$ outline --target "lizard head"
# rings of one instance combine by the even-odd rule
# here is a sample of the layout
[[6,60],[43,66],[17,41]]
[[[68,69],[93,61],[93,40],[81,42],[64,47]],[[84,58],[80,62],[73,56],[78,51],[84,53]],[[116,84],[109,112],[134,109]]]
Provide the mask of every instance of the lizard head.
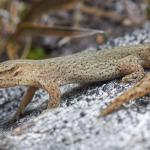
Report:
[[[31,80],[32,68],[29,69],[30,66],[31,68],[31,65],[24,63],[27,61],[15,60],[11,60],[7,61],[0,63],[0,88],[7,87],[15,86],[20,85],[29,85],[27,84],[32,81],[29,80]],[[30,75],[29,71],[30,69],[31,73]]]
[[3,87],[8,87],[12,85],[13,87],[15,84],[16,80],[15,75],[18,68],[17,64],[15,63],[13,62],[15,61],[10,60],[8,61],[7,61],[0,63],[0,85],[1,89]]
[[15,69],[16,71],[17,66],[16,63],[12,62],[14,61],[8,60],[10,61],[1,62],[0,65],[0,77],[4,76],[7,77],[5,76],[10,76]]

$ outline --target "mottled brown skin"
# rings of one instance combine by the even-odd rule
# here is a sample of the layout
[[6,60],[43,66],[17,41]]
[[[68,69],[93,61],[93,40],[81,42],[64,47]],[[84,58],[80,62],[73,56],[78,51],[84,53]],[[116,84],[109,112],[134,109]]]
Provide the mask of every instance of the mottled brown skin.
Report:
[[[23,85],[30,86],[20,105],[18,109],[15,117],[18,119],[20,115],[24,110],[33,97],[35,92],[38,88],[42,88],[46,90],[50,95],[50,99],[48,104],[48,108],[54,108],[58,106],[60,102],[60,97],[61,93],[60,92],[59,87],[66,84],[75,83],[85,83],[110,80],[115,78],[122,77],[124,82],[131,81],[136,81],[142,79],[144,76],[144,68],[150,68],[150,44],[143,44],[137,45],[123,47],[119,47],[112,49],[106,49],[99,51],[88,51],[66,56],[49,59],[41,60],[12,60],[0,63],[0,86],[1,88],[13,86]],[[114,109],[116,108],[114,103],[113,105]]]

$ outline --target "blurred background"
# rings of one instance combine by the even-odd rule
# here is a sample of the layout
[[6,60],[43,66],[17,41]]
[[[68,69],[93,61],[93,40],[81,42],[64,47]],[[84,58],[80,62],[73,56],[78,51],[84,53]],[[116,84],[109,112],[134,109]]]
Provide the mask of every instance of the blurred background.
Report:
[[116,37],[121,36],[132,31],[136,28],[142,27],[144,23],[150,19],[150,0],[82,0],[15,0],[0,0],[0,62],[9,59],[20,59],[24,58],[31,59],[41,59],[70,54],[84,50],[88,48],[97,48],[101,45],[105,44],[109,40]]

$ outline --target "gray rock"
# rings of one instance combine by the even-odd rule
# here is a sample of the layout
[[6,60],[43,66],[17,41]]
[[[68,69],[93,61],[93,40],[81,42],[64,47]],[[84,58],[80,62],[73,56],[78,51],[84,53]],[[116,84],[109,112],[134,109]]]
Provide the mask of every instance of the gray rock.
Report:
[[[132,149],[141,150],[150,149],[150,110],[150,102],[149,104],[150,94],[133,102],[126,104],[118,111],[104,118],[99,118],[100,111],[107,106],[107,105],[111,100],[134,84],[124,84],[120,83],[120,80],[114,80],[108,82],[98,83],[90,85],[73,87],[74,85],[62,87],[63,95],[61,104],[59,108],[42,112],[46,108],[48,97],[47,93],[42,90],[38,91],[32,102],[28,107],[23,118],[14,124],[8,124],[7,121],[9,121],[13,115],[26,88],[24,87],[19,87],[4,89],[0,89],[0,149],[22,150],[39,150],[43,149],[48,150],[87,150],[111,150],[134,150]],[[150,42],[150,25],[148,22],[143,29],[137,30],[130,34],[125,35],[124,37],[109,41],[104,47],[110,47],[120,45],[134,44],[141,43]]]

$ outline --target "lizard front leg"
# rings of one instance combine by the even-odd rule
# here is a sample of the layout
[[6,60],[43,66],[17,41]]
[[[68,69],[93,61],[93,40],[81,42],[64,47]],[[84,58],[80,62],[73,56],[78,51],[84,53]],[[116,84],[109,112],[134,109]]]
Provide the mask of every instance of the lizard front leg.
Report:
[[48,108],[53,108],[58,107],[60,103],[60,99],[61,95],[59,87],[60,86],[56,85],[58,84],[50,81],[45,81],[45,79],[41,80],[40,78],[39,82],[42,88],[46,90],[48,93],[50,97],[49,100],[48,104]]
[[107,115],[111,113],[115,110],[119,108],[122,104],[128,102],[130,100],[136,99],[141,97],[149,93],[150,91],[150,73],[145,77],[138,83],[133,87],[128,90],[115,99],[113,102],[108,105],[106,109],[105,109],[101,112],[101,116],[103,116]]
[[18,108],[16,113],[14,119],[17,120],[19,119],[21,114],[23,114],[24,111],[26,107],[31,101],[32,100],[35,93],[38,88],[36,87],[32,87],[30,86],[27,90],[27,91],[24,96],[20,104],[19,108]]
[[[50,97],[50,99],[48,103],[48,108],[53,108],[57,107],[60,103],[60,93],[59,86],[57,84],[47,81],[45,81],[40,79],[38,80],[39,86],[40,87],[44,89],[49,93]],[[19,108],[18,108],[14,118],[14,120],[18,120],[20,116],[24,111],[26,107],[31,101],[32,100],[35,93],[38,88],[36,87],[29,87],[23,99],[20,104]]]

